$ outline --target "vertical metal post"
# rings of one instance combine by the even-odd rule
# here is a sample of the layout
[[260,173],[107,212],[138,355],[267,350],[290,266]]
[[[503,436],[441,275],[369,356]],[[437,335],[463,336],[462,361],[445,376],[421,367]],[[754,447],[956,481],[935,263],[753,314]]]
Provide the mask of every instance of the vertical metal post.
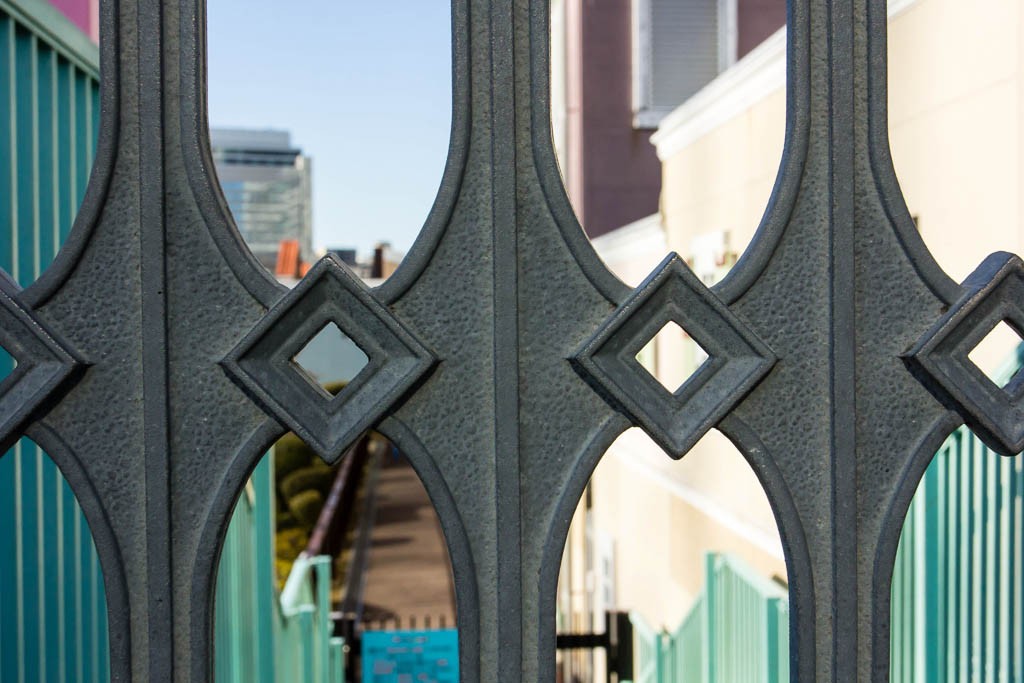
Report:
[[705,556],[704,618],[705,622],[704,628],[705,640],[703,683],[716,683],[718,678],[717,674],[718,658],[721,651],[718,645],[718,631],[720,627],[718,596],[718,561],[718,555],[708,552]]

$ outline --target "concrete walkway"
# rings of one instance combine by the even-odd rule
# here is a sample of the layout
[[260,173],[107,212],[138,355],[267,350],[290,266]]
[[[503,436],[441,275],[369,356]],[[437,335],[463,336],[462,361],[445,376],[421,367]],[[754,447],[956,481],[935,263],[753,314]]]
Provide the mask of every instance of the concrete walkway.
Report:
[[442,624],[453,628],[455,623],[454,591],[448,554],[436,514],[418,477],[406,462],[392,463],[388,454],[377,479],[376,518],[371,538],[364,592],[364,623],[367,628],[423,628],[427,626],[437,628]]

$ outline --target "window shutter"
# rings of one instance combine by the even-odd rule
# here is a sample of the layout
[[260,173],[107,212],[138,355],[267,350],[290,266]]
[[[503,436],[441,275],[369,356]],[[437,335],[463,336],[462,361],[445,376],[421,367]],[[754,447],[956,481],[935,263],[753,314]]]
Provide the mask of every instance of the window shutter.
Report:
[[718,0],[650,0],[651,79],[650,106],[654,110],[675,108],[713,79],[719,71],[718,21]]

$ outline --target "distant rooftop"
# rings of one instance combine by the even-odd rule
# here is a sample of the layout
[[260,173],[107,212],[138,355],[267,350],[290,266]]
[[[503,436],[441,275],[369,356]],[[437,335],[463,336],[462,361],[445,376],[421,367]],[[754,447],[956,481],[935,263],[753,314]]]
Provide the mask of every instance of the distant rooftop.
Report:
[[268,150],[292,150],[290,132],[285,130],[268,129],[212,128],[211,133],[211,143],[214,148],[223,149]]

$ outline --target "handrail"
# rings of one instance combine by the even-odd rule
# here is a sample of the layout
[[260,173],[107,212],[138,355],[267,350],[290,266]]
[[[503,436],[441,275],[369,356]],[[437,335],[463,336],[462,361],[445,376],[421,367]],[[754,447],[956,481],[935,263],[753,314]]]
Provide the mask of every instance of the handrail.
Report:
[[[366,491],[358,517],[359,523],[350,559],[346,571],[344,591],[339,611],[340,619],[339,624],[341,635],[354,651],[358,651],[363,610],[363,598],[370,541],[376,515],[376,505],[377,483],[380,467],[382,449],[366,447],[365,451],[369,464]],[[359,663],[357,657],[350,657],[347,663],[347,676],[349,680],[355,680]]]
[[293,564],[280,591],[274,578],[274,520],[275,512],[273,462],[272,455],[257,465],[247,489],[252,495],[242,494],[225,538],[218,579],[216,622],[217,653],[215,659],[218,681],[293,681],[297,683],[340,683],[345,680],[346,641],[335,636],[331,597],[333,557],[302,552]]
[[326,500],[316,522],[304,552],[309,556],[327,555],[334,556],[341,550],[340,546],[351,515],[352,507],[368,452],[368,436],[364,436],[345,453]]
[[369,550],[369,543],[375,521],[376,507],[376,484],[379,471],[379,453],[373,453],[374,458],[366,488],[367,492],[360,516],[359,527],[346,575],[346,582],[341,611],[344,619],[354,622],[361,620],[362,612],[362,600],[365,578],[365,571]]
[[279,596],[282,615],[286,618],[292,618],[312,602],[314,597],[310,584],[310,578],[318,558],[312,557],[302,553],[294,562]]
[[731,572],[741,578],[743,582],[755,590],[765,598],[779,597],[788,599],[788,590],[777,581],[760,574],[744,562],[736,557],[727,553],[715,554],[716,560],[716,567],[719,571],[726,570]]
[[312,556],[302,554],[294,563],[279,598],[281,617],[276,629],[275,648],[278,659],[276,666],[279,680],[292,680],[304,683],[339,683],[344,680],[345,640],[334,636],[334,624],[331,618],[330,590],[332,558],[324,555]]
[[[335,557],[340,550],[349,524],[365,465],[373,450],[369,437],[363,436],[344,456],[306,547],[295,560],[279,596],[281,622],[277,647],[283,657],[279,670],[293,676],[300,670],[302,682],[346,680],[345,670],[355,672],[352,652],[345,654],[357,639],[354,626],[360,617],[363,569],[367,550],[368,528],[372,527],[372,520],[362,519],[346,577],[346,589],[342,607],[341,637],[335,636],[337,626],[331,596],[331,575]],[[371,474],[362,517],[372,516],[376,472],[375,468]],[[296,649],[294,656],[285,651]]]

